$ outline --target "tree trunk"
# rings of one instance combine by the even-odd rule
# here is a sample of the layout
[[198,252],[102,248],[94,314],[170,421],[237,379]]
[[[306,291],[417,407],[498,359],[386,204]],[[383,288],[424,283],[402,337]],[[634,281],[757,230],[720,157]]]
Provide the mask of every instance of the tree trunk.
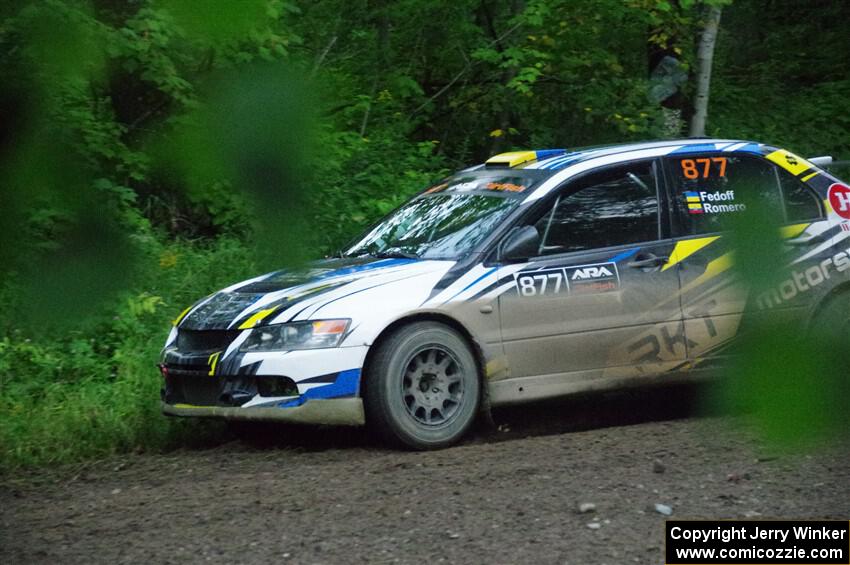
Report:
[[706,23],[702,33],[698,49],[696,94],[694,104],[694,112],[690,124],[690,137],[704,136],[707,117],[710,88],[710,83],[714,53],[721,14],[722,8],[718,4],[710,7]]
[[374,72],[374,78],[369,97],[369,101],[367,105],[363,116],[359,133],[361,137],[365,137],[370,117],[372,105],[380,82],[384,73],[388,71],[387,58],[387,53],[389,45],[389,39],[390,23],[388,9],[385,3],[380,2],[381,9],[376,27],[377,34],[375,67]]
[[[501,79],[503,96],[502,105],[497,118],[498,129],[503,132],[501,136],[491,138],[490,156],[503,152],[508,144],[508,130],[515,122],[516,115],[512,101],[516,95],[508,90],[508,84],[517,76],[518,68],[507,68],[502,73]],[[482,2],[485,12],[487,27],[495,43],[497,49],[501,54],[505,49],[502,40],[507,34],[498,34],[495,27],[495,16],[490,10],[491,2]],[[524,0],[510,0],[507,22],[518,16],[526,6]]]

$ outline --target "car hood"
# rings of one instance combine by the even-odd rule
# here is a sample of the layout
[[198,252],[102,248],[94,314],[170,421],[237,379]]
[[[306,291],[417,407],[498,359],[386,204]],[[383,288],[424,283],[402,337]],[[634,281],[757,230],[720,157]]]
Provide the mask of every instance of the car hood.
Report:
[[455,262],[410,259],[340,258],[315,262],[302,269],[287,271],[278,271],[245,281],[224,289],[200,301],[191,307],[178,323],[180,329],[201,330],[246,329],[257,326],[288,321],[305,308],[344,297],[355,292],[388,284],[400,280],[433,273],[439,270],[447,271]]

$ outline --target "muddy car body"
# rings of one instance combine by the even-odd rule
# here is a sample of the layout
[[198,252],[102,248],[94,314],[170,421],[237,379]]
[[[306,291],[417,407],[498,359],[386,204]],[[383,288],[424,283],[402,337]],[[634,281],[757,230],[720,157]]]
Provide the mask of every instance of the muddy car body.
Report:
[[[586,391],[685,378],[724,361],[746,317],[769,311],[803,327],[835,303],[846,309],[850,276],[850,188],[821,168],[785,150],[747,141],[699,139],[610,146],[577,151],[551,150],[506,153],[458,173],[419,194],[368,231],[338,258],[322,260],[299,272],[274,272],[232,286],[199,301],[178,316],[162,354],[163,408],[165,414],[337,424],[372,424],[392,440],[418,448],[440,447],[458,440],[481,409]],[[789,277],[775,288],[753,296],[733,273],[728,221],[754,207],[769,206],[780,230]]]

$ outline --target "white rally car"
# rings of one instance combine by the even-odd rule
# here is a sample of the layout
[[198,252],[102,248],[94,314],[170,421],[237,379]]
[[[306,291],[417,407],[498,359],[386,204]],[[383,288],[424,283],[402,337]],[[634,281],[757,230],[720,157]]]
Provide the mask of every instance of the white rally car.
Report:
[[[178,317],[162,352],[162,410],[169,415],[374,426],[389,439],[418,449],[445,446],[461,438],[478,412],[493,405],[522,402],[591,390],[678,379],[723,362],[749,312],[775,311],[801,327],[824,315],[848,332],[850,320],[850,188],[818,166],[787,151],[752,142],[700,139],[609,146],[578,151],[552,150],[511,152],[460,172],[417,195],[371,229],[336,258],[320,261],[303,270],[274,272],[228,287],[195,303]],[[733,274],[729,238],[724,235],[728,220],[754,206],[769,208],[786,239],[788,278],[775,288],[752,296]]]

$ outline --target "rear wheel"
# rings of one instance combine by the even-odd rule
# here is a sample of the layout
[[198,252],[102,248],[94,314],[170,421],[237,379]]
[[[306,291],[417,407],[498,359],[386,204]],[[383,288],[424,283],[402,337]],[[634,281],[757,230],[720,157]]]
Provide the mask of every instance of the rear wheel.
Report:
[[465,339],[453,329],[437,322],[417,322],[400,328],[380,344],[370,365],[364,395],[368,424],[387,439],[417,449],[433,449],[447,446],[459,440],[472,424],[478,409],[481,393],[476,360]]
[[812,329],[815,336],[822,339],[835,340],[837,344],[843,344],[850,343],[850,291],[845,291],[829,299],[821,308],[815,317]]

